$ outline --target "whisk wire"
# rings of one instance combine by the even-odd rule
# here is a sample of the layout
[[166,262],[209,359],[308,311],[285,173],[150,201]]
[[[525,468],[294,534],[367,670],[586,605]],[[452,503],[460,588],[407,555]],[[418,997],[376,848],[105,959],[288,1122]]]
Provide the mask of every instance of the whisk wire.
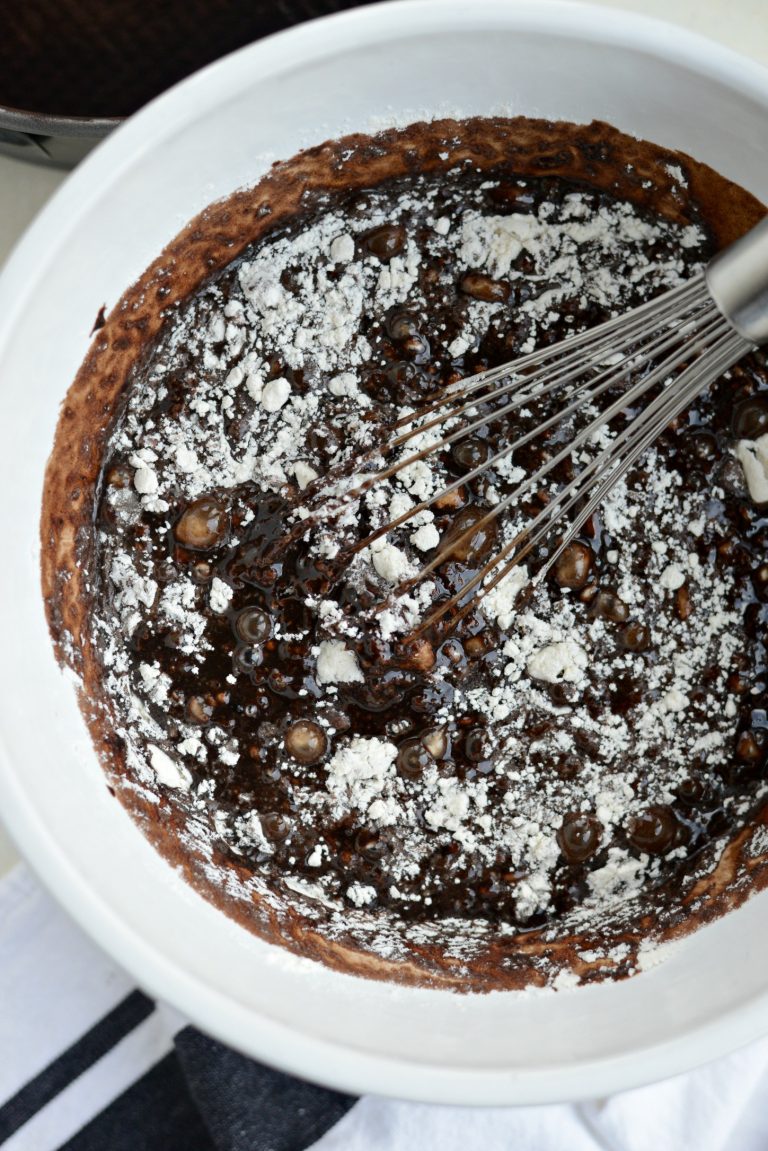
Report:
[[[506,364],[485,371],[449,386],[443,395],[435,399],[434,408],[450,401],[452,393],[470,394],[485,381],[509,374],[511,367],[520,370],[546,362],[556,357],[564,362],[568,357],[572,357],[586,344],[595,349],[606,346],[612,349],[616,347],[616,332],[624,342],[638,330],[647,331],[649,319],[662,320],[666,316],[677,319],[687,310],[711,303],[704,276],[700,273],[678,286],[637,307],[630,314],[621,314],[603,322],[597,326],[569,336],[559,343],[524,354],[516,358],[513,364]],[[404,423],[411,417],[404,417]]]
[[[612,358],[632,352],[631,366],[635,371],[675,340],[696,314],[708,309],[718,315],[706,288],[702,274],[641,306],[628,316],[615,317],[599,326],[568,338],[564,343],[531,353],[510,364],[480,373],[446,389],[446,393],[420,412],[417,424],[413,413],[401,419],[394,427],[410,425],[407,432],[384,445],[376,444],[358,462],[358,475],[375,459],[385,457],[415,438],[495,399],[523,390],[522,396],[508,404],[477,416],[440,440],[430,443],[328,499],[334,481],[348,479],[343,466],[327,475],[317,490],[318,505],[307,499],[306,508],[310,515],[316,506],[322,507],[325,520],[336,519],[376,484],[390,478],[417,462],[462,440],[489,423],[502,419],[578,380],[587,368],[603,367],[590,381],[590,393],[582,385],[576,388],[577,399],[571,408],[555,414],[546,426],[540,425],[528,438],[509,445],[485,463],[441,490],[433,499],[421,502],[356,545],[353,555],[427,508],[441,496],[446,496],[504,457],[603,393],[607,387],[596,387],[605,380],[609,387],[617,364],[605,364],[605,352],[610,350]],[[659,324],[673,322],[672,332],[663,332],[642,350],[632,346],[652,315]],[[507,383],[471,400],[467,397],[506,378]],[[305,530],[305,524],[297,524],[289,535],[297,539]],[[520,371],[536,364],[538,371],[520,378]],[[446,408],[437,418],[424,422],[425,415]],[[589,346],[589,362],[585,367],[583,345]],[[621,331],[621,339],[616,341],[615,332]]]
[[[428,575],[446,559],[450,553],[489,524],[543,481],[552,471],[566,460],[596,432],[621,412],[630,407],[654,386],[664,381],[679,363],[679,352],[674,352],[641,381],[614,401],[607,410],[601,412],[569,443],[464,532],[452,539],[449,547],[440,551],[413,579],[406,582],[398,590],[405,590]],[[402,515],[395,521],[381,527],[355,546],[355,550],[360,550],[403,523],[444,494],[480,474],[503,458],[514,457],[514,452],[551,428],[616,384],[614,373],[597,387],[592,395],[580,394],[578,399],[513,442],[468,475]],[[729,329],[721,316],[714,311],[708,325],[700,332],[700,338]],[[584,472],[563,490],[566,496]],[[660,341],[657,351],[670,346],[669,341]],[[598,465],[592,464],[588,472]]]
[[[391,442],[388,451],[398,448],[414,437],[459,416],[481,404],[524,388],[527,394],[517,403],[517,407],[552,393],[559,387],[572,382],[583,375],[585,368],[604,367],[606,375],[612,373],[616,366],[616,359],[606,365],[605,352],[610,349],[612,357],[622,358],[625,354],[624,349],[633,350],[635,355],[640,354],[640,349],[633,349],[639,324],[627,322],[622,340],[618,342],[612,337],[597,341],[590,346],[589,361],[585,366],[583,344],[571,352],[571,345],[576,344],[583,333],[566,341],[567,356],[561,350],[551,365],[546,351],[535,354],[542,365],[536,373],[518,378],[501,387],[495,387],[486,395],[466,400],[488,382],[495,383],[501,379],[518,376],[524,365],[522,359],[480,375],[480,384],[476,376],[460,382],[461,392],[448,394],[420,414],[421,419],[432,410],[449,406],[458,393],[462,402],[447,414],[426,423],[413,424],[413,416],[404,417],[398,424],[411,424],[409,431]],[[718,315],[702,281],[697,293],[693,295],[692,314],[707,309]],[[678,338],[692,316],[687,312],[673,312],[674,326],[666,338]],[[495,418],[513,409],[506,409],[493,414]],[[478,421],[474,427],[482,426],[487,419]],[[548,381],[539,388],[538,381]],[[476,428],[466,428],[464,432],[470,432]],[[653,341],[648,347],[645,351],[653,348]]]
[[[353,547],[353,555],[433,505],[437,499],[445,497],[476,478],[516,451],[591,403],[616,384],[616,365],[611,363],[590,379],[588,387],[576,385],[568,394],[577,396],[573,401],[497,452],[476,467],[442,488],[439,492],[408,509],[395,519],[375,530]],[[526,393],[524,397],[491,412],[482,414],[440,440],[430,443],[372,476],[347,493],[350,500],[358,498],[380,481],[389,479],[413,464],[449,447],[489,424],[513,414],[534,400],[538,402],[563,384],[559,377],[532,395]],[[636,372],[660,354],[681,342],[681,331],[661,334],[630,357],[624,365],[624,372]],[[419,427],[389,446],[394,447],[454,417],[457,413],[452,413]],[[723,325],[725,321],[709,300],[710,323]],[[568,383],[577,380],[584,371],[583,365],[580,370],[569,373]],[[460,412],[473,408],[485,399],[464,405]],[[620,406],[624,407],[633,401],[625,395]],[[499,389],[494,395],[503,394],[506,389]],[[706,327],[701,329],[700,335],[709,331]],[[560,455],[551,467],[562,460]]]
[[[718,331],[718,339],[709,349],[712,360],[702,372],[698,361],[685,369],[675,383],[654,399],[643,414],[644,418],[630,424],[529,524],[511,540],[464,585],[459,592],[435,608],[420,624],[417,634],[433,626],[481,583],[483,596],[491,591],[541,543],[545,540],[554,518],[563,519],[583,499],[591,477],[605,470],[606,474],[584,508],[576,515],[558,546],[535,576],[536,581],[543,579],[562,553],[601,503],[608,492],[653,443],[666,425],[688,406],[703,389],[713,382],[751,346],[725,323]],[[462,607],[454,619],[458,623],[474,606],[473,598]],[[522,544],[522,548],[505,563],[501,563]],[[483,583],[494,570],[498,569],[488,584]],[[422,578],[421,572],[413,582]]]
[[[530,366],[537,366],[540,370],[519,380],[517,386],[529,385],[540,378],[551,379],[551,361],[555,360],[559,368],[583,364],[583,346],[587,344],[596,363],[601,351],[615,352],[623,346],[633,344],[638,332],[648,334],[649,313],[657,323],[664,323],[667,319],[682,324],[687,313],[713,306],[702,273],[682,285],[638,307],[630,314],[613,318],[592,329],[570,336],[564,342],[520,356],[513,363],[486,370],[449,386],[441,396],[419,413],[422,417],[452,403],[458,394],[461,399],[472,394],[483,386],[509,376],[513,370],[516,375]],[[395,427],[408,425],[413,420],[412,414],[396,422]],[[616,331],[620,332],[620,341],[616,340]]]
[[[696,366],[696,370],[690,369],[690,379],[686,382],[682,375],[678,382],[679,387],[668,397],[671,402],[656,418],[647,432],[625,457],[620,460],[615,471],[611,471],[603,480],[581,513],[574,519],[554,553],[537,575],[538,580],[543,579],[555,564],[564,550],[603,501],[611,488],[650,447],[664,427],[685,409],[701,391],[715,381],[721,373],[733,363],[733,353],[739,342],[739,337],[728,331],[722,338],[719,353],[711,366],[703,372]],[[718,348],[712,348],[713,356],[718,352]]]
[[[454,626],[535,551],[541,561],[528,582],[542,581],[613,488],[702,391],[768,334],[768,324],[755,326],[748,305],[753,296],[740,290],[736,320],[724,301],[734,301],[733,281],[741,268],[749,270],[741,255],[714,260],[705,271],[631,311],[520,358],[449,385],[393,425],[396,433],[386,444],[376,443],[357,460],[356,472],[350,476],[347,458],[309,486],[301,520],[288,531],[288,541],[305,536],[307,529],[340,516],[377,485],[400,475],[409,491],[405,470],[480,433],[484,438],[493,424],[509,429],[519,415],[514,437],[499,444],[479,463],[464,456],[472,466],[342,551],[346,560],[434,506],[450,506],[450,496],[492,471],[504,478],[503,462],[516,467],[505,495],[486,510],[474,509],[469,526],[461,521],[443,535],[432,558],[409,578],[399,583],[378,611],[457,556],[465,558],[483,546],[474,538],[514,507],[530,516],[453,594],[436,602],[413,634],[429,630],[450,611]],[[538,467],[527,475],[516,466],[518,452],[539,440]],[[768,256],[768,223],[758,239],[762,255]],[[557,469],[571,466],[567,482],[556,482]],[[528,512],[523,501],[538,498],[542,508]],[[618,430],[610,426],[622,416],[625,423]]]

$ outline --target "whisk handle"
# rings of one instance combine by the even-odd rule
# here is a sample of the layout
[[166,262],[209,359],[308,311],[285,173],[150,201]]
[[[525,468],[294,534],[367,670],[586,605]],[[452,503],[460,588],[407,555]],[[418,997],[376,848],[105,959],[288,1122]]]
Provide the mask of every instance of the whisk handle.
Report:
[[713,258],[705,272],[708,289],[719,310],[743,337],[755,345],[768,344],[768,215],[744,236]]

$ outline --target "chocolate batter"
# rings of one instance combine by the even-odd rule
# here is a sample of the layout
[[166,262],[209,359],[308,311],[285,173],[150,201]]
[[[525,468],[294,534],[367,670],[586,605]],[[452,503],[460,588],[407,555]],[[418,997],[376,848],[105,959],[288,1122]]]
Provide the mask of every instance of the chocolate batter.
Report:
[[[443,978],[473,987],[553,981],[565,965],[586,978],[633,972],[642,945],[727,906],[749,886],[723,863],[761,819],[765,755],[765,520],[749,494],[733,448],[768,429],[768,394],[763,357],[751,356],[672,426],[560,560],[547,584],[531,596],[522,577],[477,603],[456,627],[451,618],[413,636],[430,607],[451,595],[585,460],[576,459],[516,512],[469,538],[425,581],[414,580],[420,567],[496,504],[575,430],[561,426],[445,499],[439,491],[543,417],[536,407],[499,421],[491,398],[482,429],[356,501],[339,521],[323,514],[323,484],[375,462],[397,423],[418,427],[419,411],[451,382],[599,322],[689,278],[720,245],[711,205],[728,192],[736,228],[760,207],[690,160],[630,142],[609,129],[478,120],[459,127],[462,146],[439,124],[390,135],[367,149],[404,163],[368,185],[339,143],[314,156],[319,182],[280,211],[262,212],[259,233],[200,274],[195,244],[213,228],[205,219],[152,274],[160,312],[138,324],[138,290],[111,315],[79,383],[109,380],[112,402],[97,451],[86,439],[94,526],[81,525],[80,553],[90,580],[86,611],[75,629],[59,615],[68,584],[48,585],[54,635],[87,654],[88,710],[122,798],[197,884],[261,932],[353,969],[407,979]],[[431,511],[360,553],[354,546],[411,502],[435,496]],[[556,143],[582,133],[578,162]],[[140,333],[130,348],[119,348],[119,326]],[[223,211],[253,210],[256,191]],[[106,373],[106,358],[117,353],[123,376]],[[270,178],[291,189],[291,165]],[[175,292],[166,269],[184,270]],[[338,178],[321,181],[323,162]]]

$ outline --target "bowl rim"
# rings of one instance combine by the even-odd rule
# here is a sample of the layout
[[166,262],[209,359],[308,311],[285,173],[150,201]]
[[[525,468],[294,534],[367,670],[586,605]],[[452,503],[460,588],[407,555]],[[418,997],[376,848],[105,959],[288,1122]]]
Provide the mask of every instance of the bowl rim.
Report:
[[[647,16],[564,0],[473,0],[391,0],[385,3],[338,13],[270,35],[215,62],[152,101],[111,134],[64,183],[16,246],[0,276],[0,355],[28,294],[14,287],[30,280],[29,269],[45,262],[46,251],[66,225],[70,211],[80,213],[102,181],[113,177],[165,133],[188,121],[209,97],[236,90],[248,73],[273,74],[289,64],[294,69],[329,54],[377,37],[378,41],[433,31],[438,5],[442,30],[508,27],[544,32],[555,25],[559,34],[640,50],[708,76],[737,91],[759,96],[768,108],[768,69],[698,34],[684,30]],[[262,1017],[248,1032],[247,1053],[292,1074],[317,1080],[343,1091],[393,1096],[424,1102],[494,1105],[553,1103],[594,1097],[597,1084],[601,1094],[609,1094],[686,1071],[764,1035],[768,1029],[768,984],[764,993],[672,1040],[647,1046],[621,1056],[545,1070],[473,1070],[443,1067],[354,1050],[346,1045],[312,1037],[295,1027]],[[245,1045],[242,1007],[168,959],[156,944],[132,929],[86,881],[47,834],[44,820],[22,790],[0,727],[0,805],[19,850],[48,889],[78,924],[149,992],[222,1041],[242,1050]]]

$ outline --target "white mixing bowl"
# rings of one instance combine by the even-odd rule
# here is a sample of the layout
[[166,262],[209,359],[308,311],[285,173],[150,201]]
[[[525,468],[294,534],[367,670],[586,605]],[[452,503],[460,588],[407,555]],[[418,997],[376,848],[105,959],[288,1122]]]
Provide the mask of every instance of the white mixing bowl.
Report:
[[198,1025],[241,1050],[291,1071],[351,1091],[456,1103],[528,1103],[596,1096],[682,1071],[768,1032],[768,892],[682,943],[662,966],[628,981],[565,992],[460,996],[442,991],[404,989],[343,976],[264,944],[207,904],[151,849],[119,804],[109,796],[68,682],[54,664],[38,590],[38,522],[42,477],[60,402],[84,355],[94,319],[103,302],[110,306],[188,219],[209,202],[257,179],[273,160],[330,137],[436,114],[504,112],[585,121],[597,117],[659,144],[684,149],[768,201],[768,72],[715,45],[654,21],[571,3],[407,0],[352,12],[270,38],[219,62],[150,105],[105,142],[69,179],[26,235],[0,277],[0,465],[5,523],[0,604],[0,811],[30,863],[75,919],[149,991],[176,1006]]

